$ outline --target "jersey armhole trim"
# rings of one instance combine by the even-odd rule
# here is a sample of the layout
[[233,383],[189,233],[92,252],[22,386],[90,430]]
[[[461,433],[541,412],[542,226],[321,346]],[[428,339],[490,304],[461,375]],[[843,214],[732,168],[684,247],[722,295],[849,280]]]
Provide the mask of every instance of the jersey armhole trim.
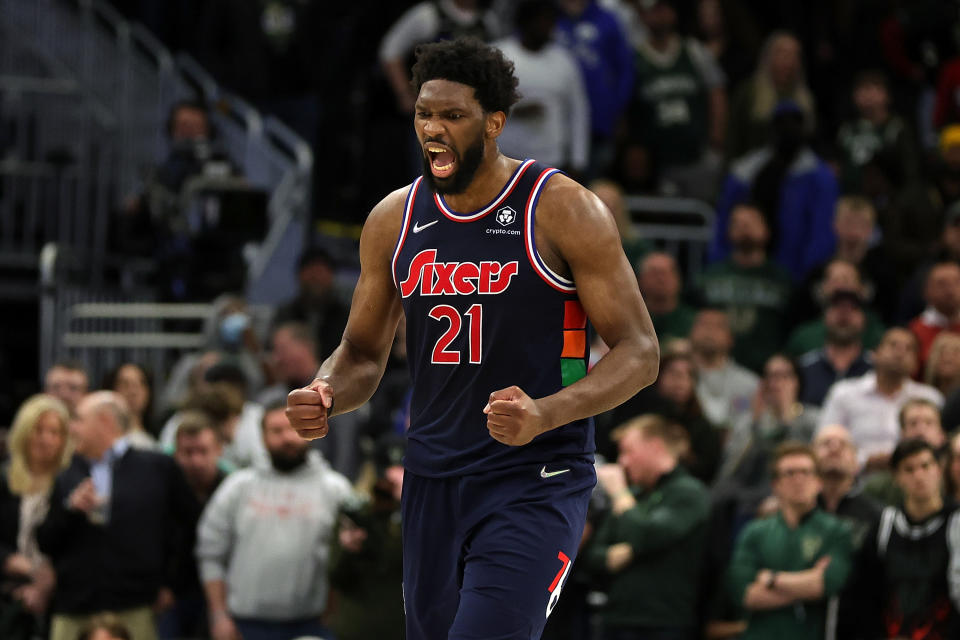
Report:
[[550,286],[563,293],[575,293],[576,289],[574,282],[557,274],[548,267],[539,254],[536,248],[535,237],[535,211],[543,188],[547,180],[552,176],[561,172],[556,168],[548,168],[541,172],[536,181],[525,206],[524,229],[525,246],[528,259],[535,272]]
[[391,261],[391,273],[395,287],[399,290],[398,278],[396,271],[397,262],[409,228],[410,221],[412,217],[412,211],[418,188],[423,178],[420,175],[412,184],[407,195],[404,208],[401,229]]

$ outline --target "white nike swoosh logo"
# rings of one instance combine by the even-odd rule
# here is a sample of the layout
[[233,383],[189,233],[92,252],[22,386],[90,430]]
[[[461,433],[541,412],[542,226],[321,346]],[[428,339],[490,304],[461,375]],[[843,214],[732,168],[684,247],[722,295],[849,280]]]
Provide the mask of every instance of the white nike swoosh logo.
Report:
[[419,223],[415,223],[412,230],[414,234],[418,233],[423,230],[437,223],[439,220],[434,220],[430,222],[423,225],[419,225]]
[[540,476],[545,479],[561,474],[565,473],[571,470],[568,468],[551,472],[547,472],[545,465],[540,472]]

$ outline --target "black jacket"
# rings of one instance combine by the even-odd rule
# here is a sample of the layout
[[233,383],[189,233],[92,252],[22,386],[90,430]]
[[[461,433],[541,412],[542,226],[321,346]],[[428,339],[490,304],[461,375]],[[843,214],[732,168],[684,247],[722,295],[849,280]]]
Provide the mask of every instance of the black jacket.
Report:
[[90,474],[90,465],[77,455],[55,481],[49,513],[37,532],[39,547],[52,560],[57,576],[57,586],[52,608],[54,613],[85,614],[108,610],[119,610],[153,604],[161,586],[171,586],[181,555],[191,553],[199,511],[199,506],[180,469],[172,458],[162,454],[129,448],[114,464],[109,520],[104,526],[91,524],[85,514],[67,508],[66,502],[73,489]]
[[19,528],[20,512],[20,497],[12,493],[9,488],[4,467],[0,467],[0,568],[4,564],[9,556],[17,551],[17,540]]

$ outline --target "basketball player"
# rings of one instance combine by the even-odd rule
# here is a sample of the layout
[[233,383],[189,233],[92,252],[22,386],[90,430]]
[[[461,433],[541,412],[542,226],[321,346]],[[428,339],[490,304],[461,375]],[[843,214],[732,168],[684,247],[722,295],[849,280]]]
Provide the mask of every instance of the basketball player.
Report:
[[[567,577],[582,534],[589,497],[596,480],[592,462],[593,426],[589,417],[616,406],[655,380],[660,350],[635,277],[623,253],[613,216],[590,192],[557,171],[532,160],[521,161],[501,155],[495,142],[517,97],[513,65],[497,50],[474,40],[457,40],[420,46],[412,74],[416,92],[415,129],[423,148],[423,177],[385,197],[370,213],[360,241],[361,273],[342,343],[322,365],[313,384],[289,394],[287,416],[305,439],[326,436],[328,417],[360,407],[372,395],[381,378],[400,315],[407,315],[406,336],[413,386],[402,498],[405,604],[408,639],[538,639]],[[587,318],[611,350],[587,373]]]

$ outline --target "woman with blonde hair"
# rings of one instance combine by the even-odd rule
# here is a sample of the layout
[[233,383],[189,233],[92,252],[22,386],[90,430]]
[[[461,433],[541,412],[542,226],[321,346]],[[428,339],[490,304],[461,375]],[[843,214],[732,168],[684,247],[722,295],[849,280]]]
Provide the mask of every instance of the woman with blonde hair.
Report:
[[771,135],[771,119],[777,104],[784,100],[790,100],[802,110],[807,131],[815,130],[815,104],[813,95],[806,82],[802,58],[802,48],[798,38],[786,31],[776,31],[769,36],[762,47],[757,68],[753,76],[742,83],[735,92],[731,105],[727,137],[727,159],[732,160],[769,143]]
[[54,585],[54,576],[49,561],[39,552],[34,531],[45,518],[49,504],[49,495],[55,476],[69,463],[71,451],[68,436],[69,412],[61,401],[51,395],[37,394],[23,403],[15,416],[8,440],[10,462],[0,477],[0,606],[6,615],[0,616],[0,637],[12,640],[22,637],[29,637],[36,632]]
[[935,387],[942,392],[945,397],[960,386],[960,334],[944,331],[934,339],[930,349],[924,373],[924,381],[928,384]]

